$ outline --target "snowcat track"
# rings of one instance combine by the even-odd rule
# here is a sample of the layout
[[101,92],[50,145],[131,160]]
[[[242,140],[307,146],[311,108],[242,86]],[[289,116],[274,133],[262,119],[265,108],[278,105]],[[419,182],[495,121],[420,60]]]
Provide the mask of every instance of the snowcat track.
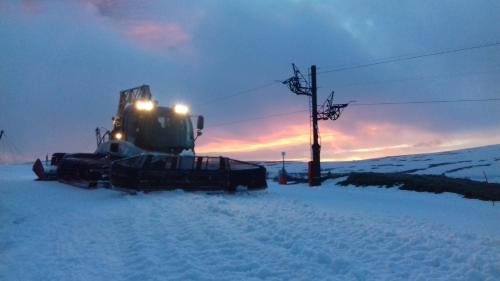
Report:
[[79,153],[81,154],[69,154],[58,161],[57,178],[60,182],[87,189],[94,189],[98,187],[98,183],[107,180],[109,176],[109,169],[111,162],[105,155],[101,154]]
[[[50,174],[50,179],[81,188],[88,189],[93,189],[101,187],[129,193],[181,189],[187,191],[199,191],[216,192],[220,191],[235,192],[242,186],[249,191],[267,188],[266,169],[262,166],[223,157],[189,156],[182,156],[150,153],[113,161],[105,154],[80,153],[78,154],[69,154],[59,157],[56,162],[57,172]],[[49,174],[45,174],[41,162],[33,166],[43,178],[39,179],[49,180]]]
[[262,166],[246,162],[239,161],[223,157],[189,156],[178,156],[158,154],[143,154],[141,155],[116,161],[111,164],[110,178],[112,186],[129,190],[144,191],[152,191],[182,189],[188,191],[227,191],[232,192],[236,191],[239,186],[243,186],[250,190],[267,189],[266,174],[266,169]]

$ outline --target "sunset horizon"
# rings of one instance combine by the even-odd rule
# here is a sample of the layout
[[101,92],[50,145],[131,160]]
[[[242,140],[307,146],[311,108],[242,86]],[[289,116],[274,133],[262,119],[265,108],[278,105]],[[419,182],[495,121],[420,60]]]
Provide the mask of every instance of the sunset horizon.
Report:
[[[204,115],[206,125],[202,134],[196,141],[195,151],[200,154],[226,156],[244,160],[279,160],[284,150],[287,159],[306,161],[311,157],[310,97],[294,95],[282,82],[292,75],[293,62],[307,79],[312,64],[318,67],[318,107],[334,91],[334,103],[349,103],[338,120],[319,121],[322,160],[356,160],[404,154],[425,153],[496,144],[500,143],[499,79],[498,36],[500,30],[494,15],[461,2],[452,7],[445,3],[432,10],[419,9],[417,4],[395,5],[389,10],[382,4],[360,5],[345,3],[290,1],[243,3],[177,3],[89,0],[49,2],[26,1],[4,1],[0,5],[0,33],[4,39],[0,47],[2,96],[0,107],[0,129],[5,130],[5,142],[15,143],[15,149],[3,143],[3,163],[15,159],[25,161],[57,152],[93,152],[96,148],[94,131],[96,127],[111,130],[120,90],[145,84],[150,85],[153,97],[162,106],[173,106],[178,103],[186,104],[193,116]],[[447,9],[455,12],[448,20],[438,13]],[[429,15],[429,21],[411,21],[407,18],[421,18]],[[479,22],[469,14],[482,14]]]

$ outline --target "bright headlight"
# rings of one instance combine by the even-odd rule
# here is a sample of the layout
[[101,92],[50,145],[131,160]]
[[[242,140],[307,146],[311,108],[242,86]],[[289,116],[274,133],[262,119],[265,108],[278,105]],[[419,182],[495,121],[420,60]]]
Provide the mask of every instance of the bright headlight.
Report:
[[177,104],[176,106],[175,104],[174,110],[176,113],[181,114],[187,114],[189,112],[189,108],[186,106],[182,104]]
[[115,138],[118,140],[121,140],[123,136],[122,133],[118,132],[115,134]]
[[154,108],[154,104],[153,101],[149,100],[139,100],[137,101],[136,101],[135,105],[138,110],[150,111]]

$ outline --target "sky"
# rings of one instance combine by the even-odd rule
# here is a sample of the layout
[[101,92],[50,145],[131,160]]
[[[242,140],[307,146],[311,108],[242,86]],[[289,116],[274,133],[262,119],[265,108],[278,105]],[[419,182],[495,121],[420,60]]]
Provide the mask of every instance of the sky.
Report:
[[[291,76],[291,63],[295,63],[306,76],[311,65],[317,65],[319,72],[382,60],[474,46],[500,41],[500,2],[495,0],[333,1],[310,0],[240,1],[149,1],[127,0],[22,1],[0,0],[0,129],[5,129],[5,139],[0,140],[0,161],[27,160],[57,152],[92,152],[96,146],[94,133],[95,127],[111,128],[111,117],[116,113],[119,90],[148,83],[156,100],[167,106],[180,102],[189,105],[191,112],[206,117],[204,133],[196,142],[197,154],[222,155],[244,160],[278,160],[284,150],[288,160],[307,160],[310,156],[309,98],[291,93],[286,86],[279,83]],[[352,160],[395,155],[440,151],[500,143],[500,102],[482,102],[360,106],[364,103],[500,98],[500,46],[485,48],[318,75],[318,99],[321,104],[333,89],[336,103],[353,102],[337,121],[320,121],[322,160]]]

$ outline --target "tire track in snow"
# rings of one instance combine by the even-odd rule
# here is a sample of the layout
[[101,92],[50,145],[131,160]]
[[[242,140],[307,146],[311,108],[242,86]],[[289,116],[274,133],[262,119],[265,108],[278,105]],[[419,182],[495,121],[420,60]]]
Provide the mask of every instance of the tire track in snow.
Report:
[[163,192],[130,196],[104,190],[84,191],[56,184],[25,182],[20,189],[17,185],[5,194],[9,194],[7,221],[24,218],[19,224],[12,224],[1,229],[0,235],[7,237],[11,246],[3,249],[8,265],[0,268],[2,278],[14,280],[194,280],[377,280],[489,280],[500,276],[500,239],[450,230],[446,227],[396,214],[379,217],[363,215],[343,215],[335,212],[335,208],[326,208],[290,198],[272,188],[267,192],[261,193],[229,195],[211,195],[177,192]]
[[[499,256],[493,247],[498,241],[482,240],[475,236],[463,237],[458,236],[444,227],[418,222],[408,218],[391,217],[380,221],[370,222],[354,217],[337,216],[333,214],[325,213],[304,204],[279,200],[273,200],[271,205],[266,199],[262,205],[255,201],[247,206],[242,198],[233,198],[229,204],[217,204],[210,217],[215,217],[231,213],[242,222],[236,225],[231,217],[222,220],[226,226],[232,224],[231,228],[224,229],[239,235],[238,239],[247,242],[247,247],[239,250],[245,258],[256,256],[264,266],[263,275],[259,275],[259,267],[248,273],[247,277],[279,276],[296,278],[301,276],[305,279],[312,277],[331,276],[340,280],[361,279],[376,276],[404,280],[409,278],[454,276],[460,280],[465,276],[487,276],[494,273],[496,266],[489,269],[478,264],[477,272],[469,270],[468,263],[472,259],[465,253],[474,251],[475,247],[482,249],[481,258],[486,264],[494,262]],[[454,257],[457,264],[450,266],[443,257]],[[492,245],[488,247],[479,247],[478,241]],[[271,259],[261,254],[260,250],[265,251]],[[250,233],[240,227],[245,226]]]

